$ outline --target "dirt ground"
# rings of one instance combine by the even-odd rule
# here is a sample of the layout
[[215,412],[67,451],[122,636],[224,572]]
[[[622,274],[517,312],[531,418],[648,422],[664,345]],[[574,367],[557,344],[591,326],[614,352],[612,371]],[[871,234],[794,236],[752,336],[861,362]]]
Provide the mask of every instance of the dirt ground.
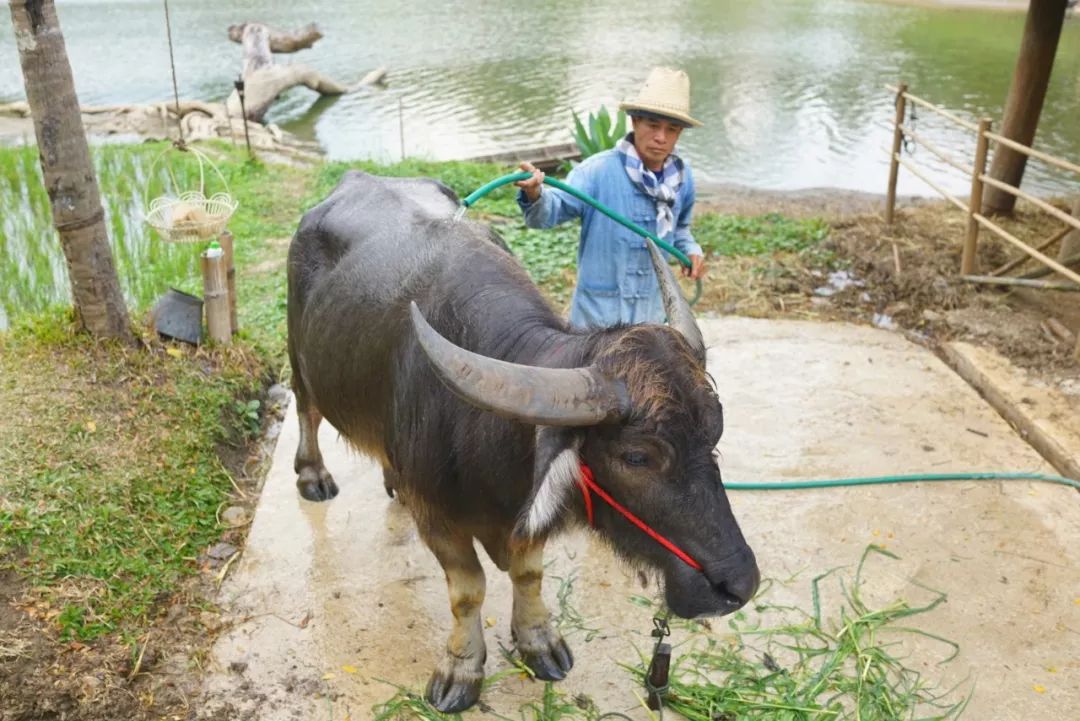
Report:
[[[779,212],[792,216],[829,218],[833,229],[823,246],[810,252],[756,258],[716,259],[699,312],[781,318],[852,321],[896,330],[931,347],[945,340],[962,339],[994,348],[1050,386],[1080,398],[1080,364],[1071,358],[1072,348],[1046,331],[1045,320],[1053,316],[1075,332],[1080,331],[1080,293],[1008,292],[958,281],[959,253],[967,218],[945,205],[908,199],[891,229],[881,219],[881,198],[875,195],[816,190],[780,194],[715,187],[700,200],[701,209],[748,214]],[[44,719],[187,719],[197,712],[191,702],[199,687],[204,660],[215,638],[226,631],[211,599],[229,564],[221,558],[200,558],[203,572],[175,597],[161,600],[159,617],[146,636],[131,644],[62,642],[56,638],[53,610],[35,603],[36,593],[11,574],[0,576],[0,721],[36,721]],[[261,479],[259,472],[276,432],[259,448],[253,448],[249,457],[225,459],[253,505]],[[1001,223],[1021,238],[1035,240],[1051,236],[1061,224],[1022,208],[1015,219]],[[984,273],[1014,256],[1009,247],[984,233],[979,253],[979,265]],[[247,527],[231,530],[221,542],[242,549]]]
[[203,662],[221,626],[220,613],[212,600],[232,563],[231,555],[244,547],[250,522],[281,424],[282,409],[267,398],[263,438],[244,449],[224,445],[219,448],[220,459],[235,480],[240,493],[229,504],[244,509],[247,520],[224,532],[218,543],[197,559],[201,570],[170,597],[158,599],[158,614],[144,636],[136,639],[105,638],[86,643],[59,639],[55,619],[59,611],[50,605],[42,590],[36,589],[12,572],[0,572],[0,721],[113,721],[118,718],[133,721],[179,720],[189,718],[195,711],[190,702],[201,688]]

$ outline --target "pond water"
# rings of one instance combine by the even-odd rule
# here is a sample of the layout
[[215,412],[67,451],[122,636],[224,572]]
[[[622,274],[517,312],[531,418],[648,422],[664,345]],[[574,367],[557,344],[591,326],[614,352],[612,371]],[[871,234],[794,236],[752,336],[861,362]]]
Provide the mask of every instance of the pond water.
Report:
[[[241,47],[228,41],[224,30],[231,23],[257,19],[285,29],[316,21],[326,35],[314,48],[279,60],[306,62],[330,76],[351,83],[379,65],[388,68],[389,87],[321,101],[311,90],[295,89],[276,106],[270,119],[303,136],[318,140],[331,158],[397,159],[401,153],[435,159],[450,159],[570,140],[571,110],[586,113],[633,95],[651,66],[668,63],[686,68],[692,79],[693,112],[706,126],[686,133],[681,148],[702,180],[771,189],[834,187],[882,192],[886,184],[888,131],[878,126],[892,119],[891,96],[882,85],[904,79],[915,93],[970,117],[999,117],[1012,73],[1024,19],[1022,13],[938,9],[854,0],[673,0],[660,4],[643,0],[570,1],[459,0],[452,2],[361,0],[273,3],[244,0],[173,0],[171,6],[180,96],[207,100],[224,98],[240,68]],[[150,102],[172,98],[162,3],[158,0],[59,0],[57,5],[83,104]],[[1039,148],[1076,160],[1080,152],[1080,20],[1067,20],[1037,142]],[[24,96],[10,22],[0,22],[0,102]],[[925,112],[915,122],[943,146],[970,157],[973,142],[968,133],[941,124]],[[1035,166],[1026,185],[1041,193],[1068,192],[1076,181]],[[930,194],[921,182],[901,172],[901,192]],[[946,179],[948,187],[965,189],[962,177]]]

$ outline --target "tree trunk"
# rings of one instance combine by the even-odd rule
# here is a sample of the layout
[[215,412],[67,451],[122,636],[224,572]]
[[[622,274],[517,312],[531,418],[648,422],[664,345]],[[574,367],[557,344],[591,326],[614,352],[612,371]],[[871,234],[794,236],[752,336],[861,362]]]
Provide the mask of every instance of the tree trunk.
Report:
[[[1001,135],[1029,147],[1034,140],[1051,73],[1066,10],[1066,0],[1031,0],[1024,28],[1019,54],[1005,108]],[[1028,156],[998,144],[995,152],[989,176],[1016,187],[1020,187]],[[1016,197],[996,187],[988,187],[984,196],[984,215],[1012,213]]]
[[40,161],[54,221],[65,255],[75,308],[82,326],[95,336],[117,338],[133,342],[127,311],[113,263],[98,186],[93,169],[65,45],[52,0],[11,0],[10,7],[27,97],[34,123]]
[[[1058,260],[1062,261],[1080,254],[1080,230],[1074,228],[1063,240],[1058,256]],[[1073,218],[1080,219],[1080,194],[1078,194],[1074,200],[1071,212]]]

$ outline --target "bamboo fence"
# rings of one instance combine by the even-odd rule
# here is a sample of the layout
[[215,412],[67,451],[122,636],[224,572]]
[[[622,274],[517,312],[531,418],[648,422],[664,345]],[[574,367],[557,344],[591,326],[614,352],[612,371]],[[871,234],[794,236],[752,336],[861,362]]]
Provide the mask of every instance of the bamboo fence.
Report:
[[[960,276],[966,282],[1059,291],[1080,291],[1080,274],[1067,267],[1078,262],[1080,258],[1054,259],[1041,252],[1073,230],[1080,231],[1079,219],[1016,187],[986,175],[986,164],[991,143],[1006,147],[1039,161],[1080,176],[1080,165],[1034,149],[992,132],[992,121],[985,117],[974,123],[910,93],[907,84],[885,87],[895,93],[895,113],[885,217],[890,225],[894,219],[898,173],[902,166],[968,215],[968,220],[961,259]],[[1016,237],[982,214],[982,191],[988,184],[1024,200],[1065,223],[1066,227],[1049,239],[1033,246]],[[969,165],[954,158],[905,123],[909,103],[927,110],[964,129],[975,133],[976,143],[973,164]],[[907,139],[913,140],[941,161],[971,178],[968,198],[963,199],[946,190],[910,158],[901,155]],[[1017,248],[1022,255],[985,275],[976,275],[976,254],[981,230],[989,231]],[[1031,257],[1045,267],[1014,278],[1004,275]],[[1052,281],[1036,279],[1052,273],[1060,274],[1066,281]],[[1080,361],[1080,340],[1074,353]]]

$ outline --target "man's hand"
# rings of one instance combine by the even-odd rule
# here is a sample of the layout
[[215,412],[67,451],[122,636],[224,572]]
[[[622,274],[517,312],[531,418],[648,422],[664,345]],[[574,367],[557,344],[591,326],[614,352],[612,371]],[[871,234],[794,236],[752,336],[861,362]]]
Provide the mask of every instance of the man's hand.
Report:
[[523,170],[532,173],[532,177],[525,180],[515,182],[514,184],[522,189],[526,197],[530,203],[536,202],[539,198],[541,194],[542,184],[545,176],[544,173],[528,162],[522,162],[519,167]]
[[696,280],[704,277],[707,271],[704,256],[700,255],[690,255],[691,267],[682,266],[682,275],[691,279]]

